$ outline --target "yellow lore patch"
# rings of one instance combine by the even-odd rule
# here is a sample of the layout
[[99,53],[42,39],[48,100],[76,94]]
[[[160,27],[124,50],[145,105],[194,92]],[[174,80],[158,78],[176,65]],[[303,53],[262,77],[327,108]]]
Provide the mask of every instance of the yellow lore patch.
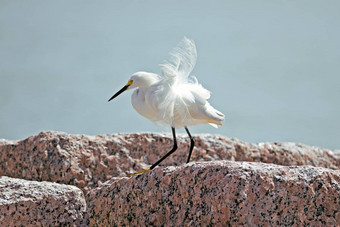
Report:
[[130,86],[133,82],[133,80],[129,80],[127,84],[126,85]]

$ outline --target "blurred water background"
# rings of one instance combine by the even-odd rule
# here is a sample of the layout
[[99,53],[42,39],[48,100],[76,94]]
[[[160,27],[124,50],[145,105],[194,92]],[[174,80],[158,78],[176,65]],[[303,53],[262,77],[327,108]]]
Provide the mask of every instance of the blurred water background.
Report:
[[135,71],[161,72],[158,65],[168,56],[168,52],[185,36],[195,40],[198,51],[198,61],[193,73],[206,88],[212,91],[211,104],[226,115],[224,126],[218,129],[205,125],[190,127],[192,133],[211,133],[234,137],[250,142],[283,141],[292,141],[334,149],[340,148],[340,9],[340,2],[328,0],[274,1],[257,0],[213,1],[180,0],[172,1],[140,0],[122,1],[64,1],[34,1],[0,0],[0,138],[21,139],[44,130],[56,130],[80,134],[98,134],[126,132],[161,132],[166,131],[143,118],[135,112],[130,102],[131,91],[123,94],[113,102],[107,103],[108,99],[123,86]]

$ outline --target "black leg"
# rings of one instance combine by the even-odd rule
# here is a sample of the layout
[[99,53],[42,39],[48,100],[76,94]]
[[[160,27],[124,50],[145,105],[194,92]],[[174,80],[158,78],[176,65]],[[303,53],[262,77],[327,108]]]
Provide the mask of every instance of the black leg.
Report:
[[165,155],[159,160],[150,167],[150,171],[151,170],[157,166],[159,164],[165,159],[169,156],[174,152],[177,150],[177,143],[175,131],[175,128],[172,127],[172,131],[174,144],[172,149]]
[[190,138],[191,143],[190,144],[189,155],[187,161],[188,164],[190,162],[190,158],[192,153],[192,151],[194,147],[195,143],[187,127],[185,127],[185,129]]

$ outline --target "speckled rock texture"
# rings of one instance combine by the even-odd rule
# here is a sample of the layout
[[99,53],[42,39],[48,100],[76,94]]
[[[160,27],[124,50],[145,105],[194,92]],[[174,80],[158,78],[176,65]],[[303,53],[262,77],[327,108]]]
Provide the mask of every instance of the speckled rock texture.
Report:
[[0,226],[88,226],[88,219],[85,200],[83,192],[77,187],[48,182],[43,182],[29,181],[2,176],[0,179]]
[[154,170],[138,176],[114,178],[89,193],[89,212],[91,226],[230,226],[340,226],[340,171],[317,167],[305,166],[290,167],[271,164],[259,163],[223,161],[192,163],[178,167],[156,168]]
[[[69,134],[60,132],[47,131],[20,141],[0,140],[0,176],[3,175],[30,180],[48,181],[74,185],[82,189],[85,193],[113,177],[130,176],[130,173],[142,170],[155,162],[172,148],[172,136],[168,134],[139,133],[90,136]],[[271,163],[289,166],[294,165],[309,165],[336,169],[340,168],[340,151],[323,149],[295,143],[270,143],[250,144],[234,138],[205,134],[193,136],[196,142],[191,161],[205,161],[224,160],[258,162]],[[188,153],[188,136],[179,134],[178,139],[178,150],[161,164],[161,166],[181,165],[185,163]]]

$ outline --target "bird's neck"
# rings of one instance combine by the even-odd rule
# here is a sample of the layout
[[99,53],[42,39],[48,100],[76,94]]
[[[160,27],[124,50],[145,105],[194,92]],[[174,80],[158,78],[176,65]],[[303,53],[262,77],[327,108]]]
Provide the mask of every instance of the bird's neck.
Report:
[[159,75],[152,73],[147,73],[148,75],[147,80],[144,80],[142,84],[140,84],[139,88],[146,89],[152,85],[153,84],[159,81]]

